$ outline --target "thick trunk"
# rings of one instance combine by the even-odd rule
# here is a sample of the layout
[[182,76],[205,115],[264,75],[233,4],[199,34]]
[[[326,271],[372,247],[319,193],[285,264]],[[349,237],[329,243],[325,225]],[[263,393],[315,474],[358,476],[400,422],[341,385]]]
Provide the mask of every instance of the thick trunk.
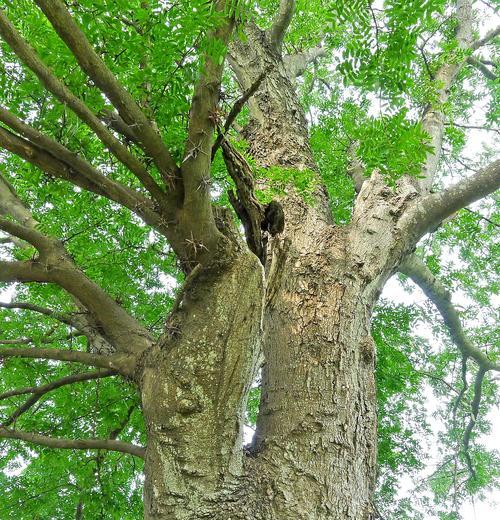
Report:
[[265,362],[262,373],[262,402],[253,448],[262,462],[260,470],[267,472],[274,489],[274,518],[321,519],[325,518],[368,519],[374,487],[376,443],[376,429],[373,343],[370,336],[369,324],[372,301],[365,293],[365,283],[354,275],[346,257],[345,233],[338,229],[330,228],[317,231],[310,229],[314,239],[314,247],[310,247],[310,235],[303,248],[303,236],[294,235],[279,274],[278,286],[270,296],[265,313],[263,346]]
[[243,471],[242,432],[246,398],[258,364],[263,297],[263,270],[257,258],[253,254],[240,252],[232,257],[229,267],[216,266],[193,275],[197,277],[185,290],[181,306],[168,320],[164,336],[144,360],[140,384],[144,417],[147,431],[147,448],[145,464],[145,519],[189,519],[206,518],[215,505],[232,496],[235,484]]
[[[316,204],[307,204],[291,190],[282,200],[285,211],[285,230],[281,237],[273,242],[267,273],[267,288],[263,340],[262,401],[253,448],[256,458],[254,465],[256,476],[272,490],[271,506],[265,518],[329,519],[370,519],[375,478],[376,428],[373,342],[370,335],[370,314],[376,295],[368,278],[355,265],[358,260],[352,249],[356,244],[349,230],[333,226],[324,192],[321,187],[315,192]],[[250,107],[251,122],[246,132],[253,153],[263,166],[278,165],[300,169],[316,167],[309,147],[305,119],[294,90],[293,81],[280,58],[270,51],[265,36],[254,29],[249,34],[249,41],[235,44],[233,60],[241,64],[235,68],[239,81],[246,87],[265,66],[270,70],[263,86],[256,94]]]
[[[148,436],[145,491],[146,519],[282,520],[368,520],[374,517],[372,504],[376,470],[376,401],[374,375],[375,353],[370,331],[371,311],[384,282],[410,247],[399,219],[417,195],[410,185],[391,192],[377,173],[365,182],[356,202],[352,223],[346,227],[333,226],[324,189],[318,184],[314,204],[307,204],[291,186],[281,200],[286,216],[284,233],[270,240],[264,279],[256,256],[238,252],[231,267],[218,270],[218,274],[202,273],[185,295],[183,306],[170,322],[164,339],[146,359],[141,386]],[[243,88],[248,88],[265,69],[269,73],[250,103],[250,123],[245,132],[252,152],[262,166],[283,166],[315,172],[303,112],[296,98],[292,81],[280,57],[267,44],[266,36],[254,27],[249,30],[248,42],[237,42],[231,50],[231,62]],[[247,394],[262,355],[262,399],[255,437],[249,450],[242,447],[242,418]]]

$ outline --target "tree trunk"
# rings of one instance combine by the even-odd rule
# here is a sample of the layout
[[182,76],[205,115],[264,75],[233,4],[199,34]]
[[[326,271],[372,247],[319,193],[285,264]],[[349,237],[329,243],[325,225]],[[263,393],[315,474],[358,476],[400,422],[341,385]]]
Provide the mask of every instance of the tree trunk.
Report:
[[[291,186],[281,200],[286,216],[284,232],[269,242],[264,286],[261,267],[254,255],[238,253],[234,265],[200,275],[164,339],[146,359],[141,388],[148,438],[146,462],[145,505],[147,519],[324,520],[368,520],[374,517],[372,505],[376,471],[376,434],[375,351],[370,329],[371,312],[385,281],[412,246],[411,237],[407,238],[399,218],[417,195],[410,182],[395,191],[388,189],[381,175],[375,174],[364,183],[357,199],[351,225],[339,228],[333,224],[324,189],[318,179],[314,204],[307,204]],[[233,44],[230,61],[244,90],[266,69],[266,78],[250,102],[250,123],[244,132],[252,153],[262,166],[282,166],[317,173],[308,142],[306,122],[284,62],[269,45],[265,34],[251,26],[247,41]],[[242,448],[242,418],[248,392],[263,354],[261,405],[252,446]]]
[[193,274],[197,278],[189,287],[185,285],[182,304],[168,319],[165,334],[144,360],[140,383],[143,410],[147,433],[147,448],[145,464],[145,519],[178,519],[217,518],[212,515],[206,516],[216,503],[232,495],[235,483],[243,473],[243,423],[247,397],[259,360],[259,344],[261,332],[263,295],[263,270],[257,258],[243,249],[230,257],[224,266],[215,265]]

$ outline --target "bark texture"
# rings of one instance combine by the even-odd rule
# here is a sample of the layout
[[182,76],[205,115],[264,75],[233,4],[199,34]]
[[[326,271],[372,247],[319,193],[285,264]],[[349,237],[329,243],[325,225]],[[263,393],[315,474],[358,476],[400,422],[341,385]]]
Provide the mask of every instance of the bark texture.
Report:
[[[196,273],[180,308],[168,321],[165,337],[145,358],[141,382],[144,413],[148,431],[148,446],[146,454],[146,519],[227,519],[367,520],[374,517],[372,504],[376,470],[376,401],[374,375],[375,353],[369,325],[372,309],[385,281],[414,243],[402,239],[406,231],[401,215],[413,205],[418,191],[410,184],[401,185],[400,190],[391,191],[377,173],[362,185],[350,227],[334,227],[325,193],[318,178],[314,204],[304,202],[291,185],[280,201],[285,211],[285,230],[269,240],[264,285],[256,256],[238,253],[231,267]],[[244,91],[256,83],[266,69],[268,73],[250,101],[250,122],[244,132],[252,153],[262,167],[278,166],[310,171],[312,179],[317,173],[309,145],[306,121],[295,92],[293,78],[267,34],[250,25],[247,42],[238,41],[231,47],[231,64]],[[262,399],[255,437],[245,453],[241,448],[241,422],[246,397],[262,353]],[[263,312],[262,331],[257,325]]]
[[145,519],[174,519],[219,518],[208,513],[234,486],[243,471],[242,432],[246,400],[258,363],[261,320],[263,300],[263,270],[256,256],[247,252],[241,252],[234,256],[226,269],[215,266],[193,274],[198,278],[185,292],[181,306],[168,320],[164,337],[145,357],[140,379],[144,417],[147,426],[148,442],[146,456]]
[[[370,313],[374,298],[370,286],[371,277],[360,276],[356,255],[351,254],[353,243],[348,230],[333,226],[324,192],[319,185],[313,205],[305,203],[291,187],[281,201],[285,210],[285,231],[270,244],[267,267],[267,287],[263,338],[262,403],[252,450],[253,459],[249,467],[254,481],[260,482],[259,496],[265,496],[269,503],[254,510],[262,518],[277,519],[370,518],[375,475],[376,434],[374,368],[374,351],[369,328]],[[232,50],[235,71],[242,86],[250,85],[265,67],[271,70],[250,105],[251,122],[245,132],[252,153],[263,166],[284,166],[301,170],[308,168],[314,176],[315,166],[309,146],[305,119],[296,97],[291,75],[263,32],[254,27],[247,42],[238,42]]]

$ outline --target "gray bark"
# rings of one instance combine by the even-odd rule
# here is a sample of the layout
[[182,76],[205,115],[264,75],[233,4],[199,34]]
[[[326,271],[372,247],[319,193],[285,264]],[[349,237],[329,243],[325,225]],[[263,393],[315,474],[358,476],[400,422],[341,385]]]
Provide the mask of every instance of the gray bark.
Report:
[[242,428],[247,395],[258,365],[263,293],[263,270],[257,258],[252,254],[240,251],[232,257],[229,267],[214,266],[194,274],[198,279],[186,289],[179,309],[168,319],[165,333],[161,341],[145,356],[140,378],[143,411],[148,433],[145,472],[145,518],[149,520],[172,519],[220,518],[212,513],[215,505],[224,502],[225,497],[231,497],[243,473]]
[[[261,167],[285,167],[308,172],[317,183],[313,204],[306,203],[291,185],[279,200],[285,212],[285,231],[269,239],[265,266],[242,244],[212,207],[209,191],[203,189],[210,166],[214,122],[210,116],[217,103],[222,64],[209,61],[196,89],[189,124],[189,138],[181,168],[177,168],[154,127],[104,64],[59,0],[36,0],[89,77],[113,103],[124,124],[141,123],[133,138],[154,161],[170,191],[163,192],[142,165],[39,59],[0,11],[0,32],[19,57],[57,98],[71,107],[153,196],[163,217],[176,217],[161,224],[153,203],[143,206],[144,196],[113,182],[51,139],[43,139],[38,132],[2,109],[2,121],[24,138],[4,129],[0,133],[0,145],[44,170],[131,209],[166,235],[188,274],[160,340],[155,342],[149,333],[75,266],[60,243],[42,234],[9,185],[0,178],[0,230],[35,246],[42,261],[0,262],[0,281],[55,282],[90,313],[74,326],[88,336],[93,350],[115,349],[119,354],[107,356],[54,349],[2,349],[1,356],[65,360],[108,368],[138,383],[147,433],[147,450],[118,441],[55,439],[4,428],[0,436],[71,449],[114,449],[145,458],[145,519],[150,520],[232,519],[237,520],[368,520],[374,518],[373,497],[376,468],[376,438],[375,351],[370,329],[371,312],[385,282],[412,250],[422,234],[451,211],[490,191],[499,184],[498,163],[438,195],[427,193],[439,160],[443,128],[442,106],[448,98],[448,91],[463,63],[450,60],[436,74],[439,103],[429,108],[422,120],[435,148],[423,168],[426,179],[420,184],[403,178],[392,191],[377,172],[363,182],[358,176],[358,194],[350,226],[335,227],[310,148],[305,117],[294,88],[295,79],[311,61],[324,54],[322,49],[282,58],[282,42],[296,2],[283,0],[270,32],[248,23],[246,40],[232,42],[229,60],[243,91],[259,86],[249,101],[250,121],[244,132],[253,157]],[[262,368],[262,399],[255,437],[250,447],[242,448],[242,426],[247,397],[258,368]],[[474,48],[471,38],[471,9],[469,0],[458,0],[458,37],[460,49]],[[229,42],[232,22],[218,28],[214,38]]]

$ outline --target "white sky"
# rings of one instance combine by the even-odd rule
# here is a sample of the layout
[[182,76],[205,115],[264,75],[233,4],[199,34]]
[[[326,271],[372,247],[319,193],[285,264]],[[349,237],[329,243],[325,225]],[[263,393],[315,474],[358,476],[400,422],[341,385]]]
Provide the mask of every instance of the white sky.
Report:
[[[401,497],[405,496],[418,482],[422,478],[433,471],[432,461],[438,462],[439,458],[437,453],[438,441],[436,437],[438,430],[444,427],[437,421],[436,417],[431,417],[433,411],[437,409],[439,402],[433,395],[429,388],[427,407],[429,422],[433,426],[434,439],[427,438],[423,440],[431,449],[429,464],[417,477],[413,483],[409,478],[402,478]],[[460,509],[464,520],[499,520],[500,489],[486,494],[485,500],[466,503]],[[499,449],[500,427],[500,415],[498,409],[494,408],[488,416],[492,426],[490,433],[479,437],[478,441],[488,449]],[[402,287],[397,278],[393,277],[387,284],[381,296],[396,303],[408,304],[409,295]],[[422,303],[427,300],[421,289],[415,286],[412,296],[412,303]],[[437,343],[431,332],[423,327],[419,327],[418,334],[432,340],[431,344]],[[425,515],[426,520],[437,520],[437,516]],[[454,295],[454,303],[461,303]]]

